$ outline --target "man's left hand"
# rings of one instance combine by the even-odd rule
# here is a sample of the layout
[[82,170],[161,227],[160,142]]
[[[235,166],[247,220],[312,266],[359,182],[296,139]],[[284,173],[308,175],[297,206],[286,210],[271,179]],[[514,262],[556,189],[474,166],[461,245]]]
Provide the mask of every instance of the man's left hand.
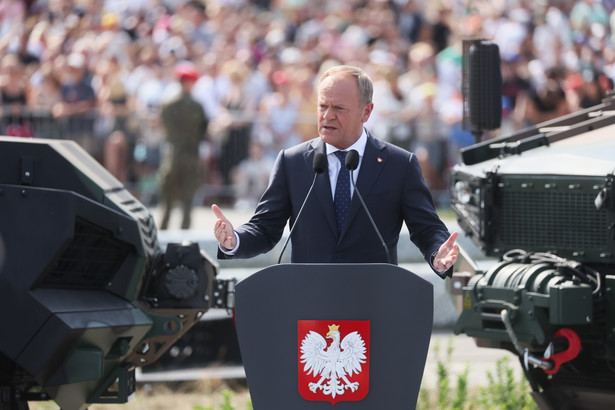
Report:
[[458,232],[453,232],[449,238],[443,243],[434,257],[433,262],[433,266],[437,271],[442,272],[448,271],[452,267],[456,261],[459,253],[459,247],[455,242],[458,236]]

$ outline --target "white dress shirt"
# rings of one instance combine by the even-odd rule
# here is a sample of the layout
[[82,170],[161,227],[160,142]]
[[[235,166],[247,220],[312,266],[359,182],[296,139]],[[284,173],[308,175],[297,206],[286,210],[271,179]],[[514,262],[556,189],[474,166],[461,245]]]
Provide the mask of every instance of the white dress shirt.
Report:
[[[328,170],[332,194],[334,198],[338,175],[342,165],[334,154],[338,149],[326,143],[326,149],[328,164]],[[359,157],[359,162],[357,168],[352,173],[355,184],[356,183],[364,154],[367,141],[367,134],[364,128],[363,131],[359,139],[352,145],[343,151],[357,150]],[[352,198],[354,191],[354,187],[351,182],[350,190]]]

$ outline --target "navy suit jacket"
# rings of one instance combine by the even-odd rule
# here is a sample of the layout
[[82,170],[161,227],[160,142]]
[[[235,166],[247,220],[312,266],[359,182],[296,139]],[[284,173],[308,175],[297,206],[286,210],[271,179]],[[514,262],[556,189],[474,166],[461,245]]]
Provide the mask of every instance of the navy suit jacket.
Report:
[[[387,263],[387,258],[384,249],[355,191],[343,232],[339,235],[336,227],[334,207],[328,171],[317,175],[314,188],[298,221],[297,216],[314,178],[313,161],[316,152],[326,153],[325,145],[319,137],[280,152],[271,175],[269,186],[257,206],[255,213],[249,222],[236,228],[241,243],[235,254],[235,258],[249,258],[269,251],[280,241],[288,219],[291,225],[298,223],[291,236],[292,248],[291,263]],[[397,264],[397,245],[403,222],[407,227],[412,241],[420,250],[431,267],[432,256],[449,237],[449,232],[437,215],[430,191],[424,181],[418,160],[414,154],[386,142],[377,139],[368,133],[368,139],[356,185],[373,218],[389,250],[392,264]],[[220,251],[218,257],[223,259],[230,258]]]

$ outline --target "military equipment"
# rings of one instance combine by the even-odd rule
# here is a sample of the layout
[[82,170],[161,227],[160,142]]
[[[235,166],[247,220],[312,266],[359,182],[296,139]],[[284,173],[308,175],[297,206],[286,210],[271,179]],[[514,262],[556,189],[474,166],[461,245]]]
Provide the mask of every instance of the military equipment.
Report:
[[159,246],[156,227],[151,214],[125,187],[73,141],[0,137],[0,326],[3,330],[0,339],[0,409],[28,409],[28,401],[53,399],[63,410],[84,409],[90,403],[123,403],[135,390],[135,368],[154,362],[197,322],[209,308],[228,308],[233,306],[234,280],[217,280],[218,265],[194,243],[170,243],[164,251]]
[[498,45],[491,41],[483,39],[467,39],[462,41],[463,54],[462,83],[463,107],[463,128],[472,132],[478,141],[485,130],[499,129],[501,125],[502,113],[501,106],[502,90],[502,79],[501,70],[492,68],[500,66],[500,54]]
[[543,409],[601,409],[611,407],[615,401],[615,191],[615,99],[608,97],[599,105],[507,135],[478,143],[462,150],[462,161],[451,169],[451,202],[461,228],[491,261],[480,264],[461,253],[451,285],[460,295],[461,313],[455,325],[454,332],[476,337],[477,345],[508,350],[518,355],[525,374],[532,388],[534,401]]

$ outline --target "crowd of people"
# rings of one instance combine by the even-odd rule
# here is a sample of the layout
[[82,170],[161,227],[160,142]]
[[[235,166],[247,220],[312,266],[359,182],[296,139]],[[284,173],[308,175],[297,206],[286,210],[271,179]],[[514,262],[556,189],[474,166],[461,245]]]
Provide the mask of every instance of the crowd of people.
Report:
[[447,169],[458,160],[459,149],[476,141],[470,130],[463,129],[462,70],[462,39],[481,38],[492,40],[499,46],[502,65],[503,120],[501,128],[488,134],[506,133],[599,103],[612,87],[615,76],[615,0],[497,0],[349,0],[336,2],[317,0],[1,0],[0,7],[0,83],[1,135],[75,139],[148,205],[160,200],[160,177],[167,144],[160,116],[161,106],[182,90],[175,71],[178,64],[192,62],[200,74],[190,92],[203,109],[209,125],[199,146],[200,174],[195,202],[216,202],[251,208],[267,184],[272,163],[279,150],[317,136],[315,86],[320,74],[333,65],[350,64],[363,67],[374,80],[374,111],[366,126],[378,137],[415,152],[421,160],[425,178],[437,202],[446,201]]

